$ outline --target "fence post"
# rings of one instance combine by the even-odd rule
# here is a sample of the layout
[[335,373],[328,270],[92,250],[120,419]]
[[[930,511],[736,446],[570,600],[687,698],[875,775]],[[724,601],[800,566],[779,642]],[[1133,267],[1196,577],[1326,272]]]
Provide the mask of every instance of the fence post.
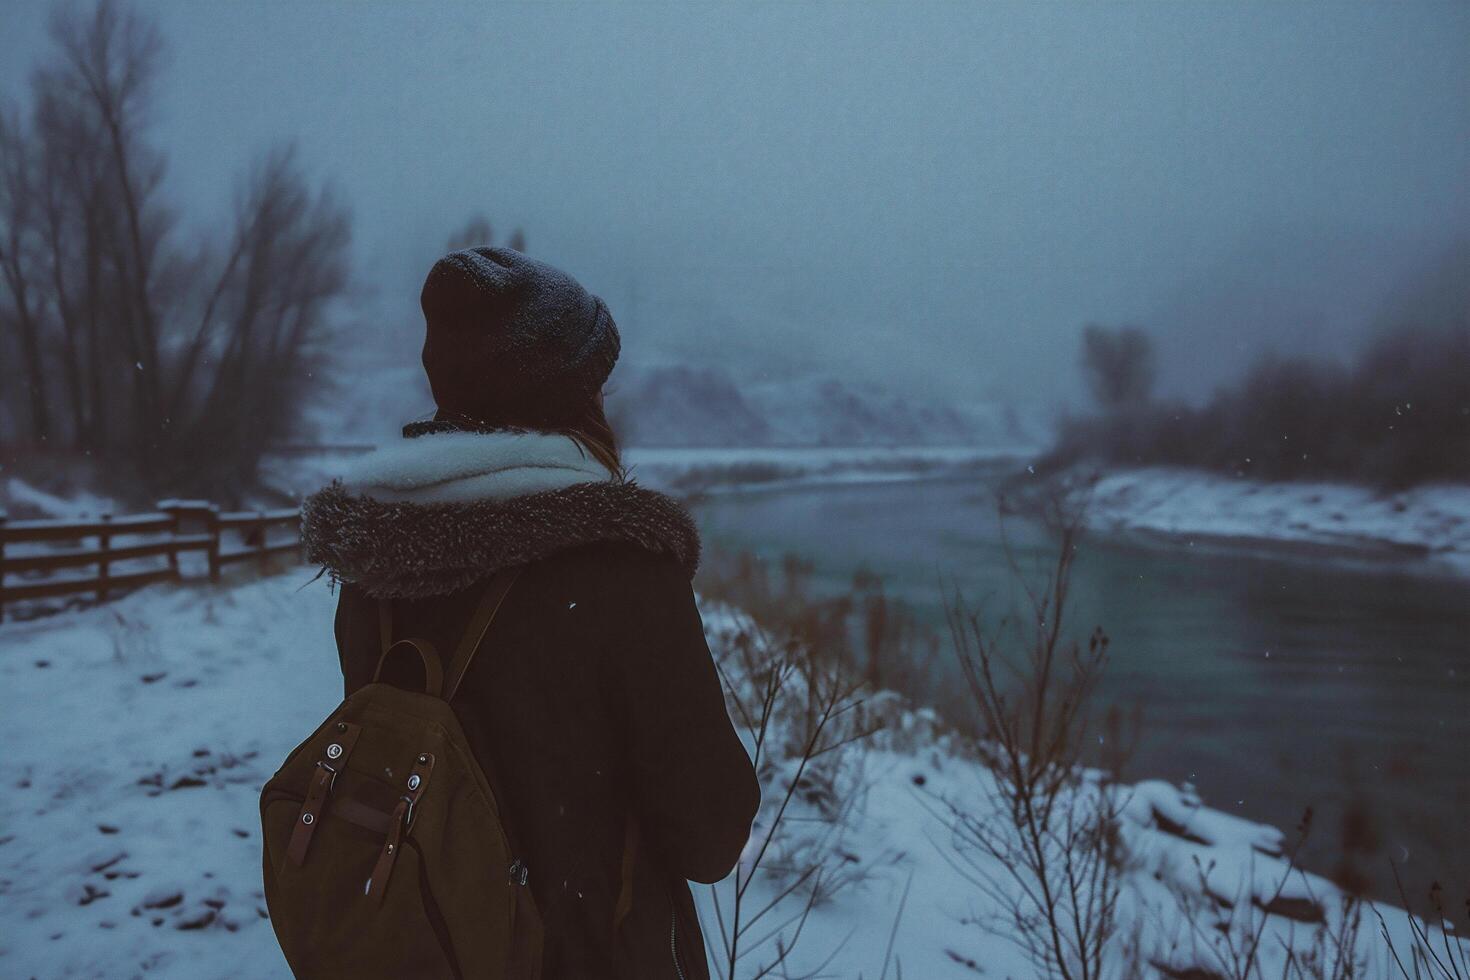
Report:
[[211,504],[208,509],[206,520],[207,528],[210,538],[207,554],[208,558],[209,577],[211,582],[218,582],[220,578],[220,535],[219,510],[218,505]]
[[4,588],[5,570],[4,566],[7,512],[0,510],[0,622],[4,622]]
[[257,560],[259,573],[263,576],[268,573],[267,531],[266,516],[263,511],[257,511],[257,517],[256,532],[258,536],[257,545],[258,556]]
[[172,525],[169,534],[171,541],[171,546],[167,554],[167,561],[173,580],[178,581],[182,579],[178,558],[177,543],[181,525],[182,513],[176,500],[161,501],[156,504],[158,510],[172,518]]
[[99,541],[99,558],[98,563],[99,573],[97,591],[97,599],[99,603],[106,600],[108,590],[109,570],[109,564],[108,553],[110,548],[111,532],[108,526],[112,519],[112,513],[100,515],[103,527],[97,536]]

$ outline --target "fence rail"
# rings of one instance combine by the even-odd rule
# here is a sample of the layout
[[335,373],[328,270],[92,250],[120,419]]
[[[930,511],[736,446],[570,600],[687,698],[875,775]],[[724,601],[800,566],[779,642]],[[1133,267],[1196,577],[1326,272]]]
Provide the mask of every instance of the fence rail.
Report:
[[[26,600],[90,593],[100,602],[115,594],[155,582],[182,580],[180,553],[204,552],[210,581],[217,581],[224,566],[254,558],[265,571],[274,556],[300,551],[299,508],[225,512],[205,501],[166,500],[159,502],[155,513],[72,520],[9,520],[0,510],[0,620],[4,617],[6,604]],[[167,563],[161,567],[116,572],[113,565],[161,557]],[[93,566],[93,576],[53,576],[56,571]],[[288,527],[292,530],[289,540],[271,540],[270,529]],[[14,545],[33,545],[22,554],[14,554]],[[117,543],[116,538],[148,538]]]

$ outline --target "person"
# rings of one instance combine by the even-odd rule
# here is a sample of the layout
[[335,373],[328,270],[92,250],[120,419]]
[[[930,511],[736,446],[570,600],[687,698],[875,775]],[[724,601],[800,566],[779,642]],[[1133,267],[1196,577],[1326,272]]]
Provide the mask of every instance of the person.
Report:
[[605,304],[561,271],[508,248],[475,248],[446,255],[431,268],[420,296],[427,329],[421,357],[437,407],[432,420],[407,425],[402,440],[363,457],[345,477],[308,498],[302,528],[310,560],[325,566],[341,588],[335,630],[346,693],[370,683],[380,649],[378,599],[391,598],[395,636],[423,636],[441,650],[453,649],[492,573],[513,565],[521,568],[452,704],[478,761],[492,776],[544,924],[543,978],[708,978],[707,957],[688,881],[716,882],[730,873],[748,839],[761,794],[749,757],[731,723],[690,584],[701,552],[697,529],[680,503],[628,480],[603,406],[602,389],[619,353],[620,334]]

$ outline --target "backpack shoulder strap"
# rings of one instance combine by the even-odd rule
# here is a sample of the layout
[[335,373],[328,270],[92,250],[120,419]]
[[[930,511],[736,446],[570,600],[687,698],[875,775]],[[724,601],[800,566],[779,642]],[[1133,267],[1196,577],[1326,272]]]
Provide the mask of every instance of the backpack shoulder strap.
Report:
[[478,604],[461,641],[446,671],[442,697],[446,701],[452,701],[481,645],[490,625],[521,570],[521,566],[513,566],[495,573]]
[[421,661],[424,673],[424,692],[439,697],[443,690],[443,672],[441,659],[432,643],[422,638],[409,638],[395,642],[393,638],[393,616],[391,599],[382,598],[377,601],[380,638],[380,652],[372,679],[374,683],[382,681],[391,651],[405,646],[417,654]]
[[380,640],[380,656],[387,653],[393,643],[392,637],[393,629],[393,616],[391,600],[387,598],[380,598],[377,602],[378,617]]

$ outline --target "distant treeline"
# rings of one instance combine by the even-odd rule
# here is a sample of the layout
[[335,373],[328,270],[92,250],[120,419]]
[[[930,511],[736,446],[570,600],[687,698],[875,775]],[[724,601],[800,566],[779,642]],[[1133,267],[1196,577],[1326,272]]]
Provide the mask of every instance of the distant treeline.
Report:
[[1083,334],[1083,370],[1101,411],[1067,418],[1059,424],[1056,442],[1044,463],[1051,469],[1087,462],[1118,465],[1181,465],[1270,480],[1337,479],[1395,488],[1435,481],[1470,481],[1470,307],[1460,269],[1447,278],[1436,274],[1437,302],[1414,301],[1395,312],[1396,326],[1384,327],[1346,366],[1301,358],[1264,357],[1239,380],[1198,406],[1152,398],[1152,346],[1138,328],[1111,330],[1090,326]]

